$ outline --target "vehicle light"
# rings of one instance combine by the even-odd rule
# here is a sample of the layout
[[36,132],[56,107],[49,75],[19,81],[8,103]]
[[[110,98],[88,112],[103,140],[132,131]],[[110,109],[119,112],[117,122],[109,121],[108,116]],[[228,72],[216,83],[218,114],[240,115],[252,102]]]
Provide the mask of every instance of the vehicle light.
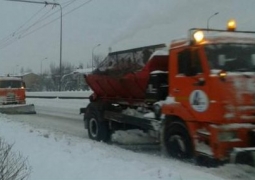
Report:
[[225,131],[223,132],[219,132],[218,136],[218,140],[222,142],[231,141],[238,141],[239,139],[238,140],[238,135],[236,131]]
[[227,26],[227,30],[230,31],[235,31],[236,27],[236,21],[233,19],[232,19],[228,21]]
[[196,43],[202,42],[204,39],[204,35],[203,31],[196,31],[193,35],[193,37]]
[[221,79],[224,80],[227,75],[228,74],[224,71],[220,71],[218,74]]

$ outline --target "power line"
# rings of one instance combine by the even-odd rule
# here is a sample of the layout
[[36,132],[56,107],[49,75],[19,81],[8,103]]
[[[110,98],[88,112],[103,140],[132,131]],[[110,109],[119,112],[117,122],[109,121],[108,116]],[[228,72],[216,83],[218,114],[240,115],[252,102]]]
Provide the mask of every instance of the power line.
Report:
[[[8,42],[5,43],[5,44],[0,45],[0,49],[2,49],[12,44],[18,40],[23,38],[42,28],[45,27],[45,26],[50,24],[59,19],[60,17],[53,20],[48,23],[44,24],[46,25],[41,26],[38,28],[34,30],[29,33],[28,33],[23,36],[22,34],[24,34],[26,32],[34,26],[39,23],[45,20],[51,16],[55,14],[59,11],[61,10],[58,10],[54,12],[45,17],[49,12],[48,12],[41,17],[37,21],[27,28],[20,32],[19,33],[20,35],[18,37],[14,37],[15,38],[17,39],[12,39]],[[63,7],[63,9],[65,8],[76,1],[78,0],[71,0],[66,2],[63,4],[67,4]],[[90,0],[86,2],[80,5],[82,6],[88,3],[93,0]],[[74,10],[71,10],[71,12],[75,10],[76,9],[78,9],[79,8],[75,8]],[[12,37],[11,37],[8,39],[13,38],[13,37]],[[69,10],[68,15],[70,12]],[[63,16],[66,15],[65,13]],[[17,34],[17,33],[15,34],[16,36]],[[1,44],[1,40],[0,43]],[[13,33],[12,34],[13,36]]]
[[[20,34],[24,33],[30,29],[32,27],[41,22],[45,20],[49,17],[57,13],[59,10],[55,12],[54,12],[47,16],[46,16],[49,12],[49,11],[41,17],[34,23],[32,25],[21,32],[20,33]],[[62,8],[64,8],[71,4],[72,3],[76,1],[77,0],[71,0],[65,3],[69,3]],[[14,33],[10,34],[13,35],[13,34]],[[10,36],[9,39],[11,38]],[[1,44],[1,40],[0,42]]]
[[[23,34],[33,27],[38,24],[45,19],[51,15],[45,16],[53,9],[51,9],[48,11],[35,22],[31,25],[25,29],[24,28],[21,32],[20,30],[20,34]],[[51,13],[54,14],[56,13]]]
[[79,6],[64,14],[65,15],[69,14],[78,9],[87,4],[91,2],[93,0],[88,0],[87,2],[83,3]]
[[11,44],[17,40],[20,39],[18,38],[22,36],[22,34],[23,34],[33,27],[34,26],[39,23],[39,21],[51,11],[51,8],[50,10],[45,13],[45,14],[40,17],[39,18],[37,21],[25,29],[21,29],[21,30],[15,33],[12,33],[12,37],[11,35],[6,41],[0,42],[1,46],[1,47],[5,47],[5,45],[7,45]]
[[24,23],[19,27],[18,27],[16,31],[15,29],[15,31],[4,38],[3,37],[0,41],[1,44],[1,41],[6,41],[6,39],[10,38],[16,34],[17,32],[18,31],[30,21],[40,13],[44,8],[43,6],[40,10],[39,8],[39,11],[38,11],[34,14]]
[[[38,23],[39,23],[40,20],[52,10],[50,9],[51,10],[47,12],[40,17],[39,18],[38,20],[27,28],[25,29],[23,28],[24,29],[19,28],[19,31],[17,31],[13,33],[10,33],[12,34],[8,37],[7,41],[8,40],[12,38],[16,38],[18,36],[23,35],[21,34],[25,32]],[[6,43],[6,40],[2,42],[0,40],[0,44]],[[25,23],[26,25],[30,20]],[[36,13],[36,15],[38,14],[40,13]],[[45,8],[44,6],[43,8]],[[35,15],[34,17],[36,17]],[[31,19],[33,19],[32,17]],[[22,28],[23,26],[24,26],[23,24]],[[9,43],[8,41],[7,43]]]
[[66,4],[71,3],[77,0],[70,0],[62,3],[60,3],[64,6]]

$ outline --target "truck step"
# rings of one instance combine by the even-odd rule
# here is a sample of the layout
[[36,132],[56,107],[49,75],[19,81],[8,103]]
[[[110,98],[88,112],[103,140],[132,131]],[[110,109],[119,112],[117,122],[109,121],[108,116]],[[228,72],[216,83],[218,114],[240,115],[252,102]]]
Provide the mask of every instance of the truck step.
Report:
[[197,132],[197,134],[201,136],[208,137],[211,135],[210,132],[204,129],[198,129]]

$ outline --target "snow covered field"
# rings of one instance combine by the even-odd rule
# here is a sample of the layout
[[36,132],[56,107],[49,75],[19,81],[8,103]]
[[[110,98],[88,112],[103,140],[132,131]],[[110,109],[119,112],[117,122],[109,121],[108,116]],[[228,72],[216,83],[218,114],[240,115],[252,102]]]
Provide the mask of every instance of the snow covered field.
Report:
[[38,97],[46,97],[44,96],[51,97],[88,97],[94,92],[90,91],[66,91],[56,92],[50,91],[52,92],[48,91],[50,92],[26,92],[26,96],[29,97],[33,96]]
[[[196,166],[193,164],[183,162],[163,157],[159,154],[147,153],[136,151],[127,150],[122,148],[117,145],[110,145],[103,143],[93,141],[89,139],[65,134],[65,133],[50,131],[47,129],[41,129],[33,127],[24,122],[17,121],[19,115],[15,116],[11,116],[0,114],[0,137],[4,138],[10,144],[14,143],[13,151],[20,152],[27,158],[32,168],[32,172],[30,176],[30,180],[51,180],[64,179],[68,180],[85,179],[109,180],[114,179],[118,180],[125,179],[134,179],[154,180],[158,179],[177,180],[209,180],[232,179],[251,180],[255,179],[255,168],[243,165],[228,164],[217,168],[209,168]],[[33,99],[33,104],[40,106],[51,106],[52,109],[57,108],[74,109],[80,105],[74,106],[75,100],[70,101],[70,100],[47,99]],[[77,99],[77,105],[82,101]]]

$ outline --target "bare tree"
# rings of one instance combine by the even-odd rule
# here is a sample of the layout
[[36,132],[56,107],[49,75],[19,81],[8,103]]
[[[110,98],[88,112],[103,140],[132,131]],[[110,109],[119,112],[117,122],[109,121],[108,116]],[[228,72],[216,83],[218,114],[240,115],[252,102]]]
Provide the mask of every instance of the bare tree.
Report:
[[103,61],[104,57],[100,55],[94,55],[93,59],[93,63],[95,67],[99,67],[97,66]]
[[2,138],[0,138],[0,180],[23,180],[28,179],[29,176],[31,171],[31,167],[28,164],[28,162],[26,158],[22,158],[24,157],[20,154],[21,153],[17,154],[12,151],[12,146],[14,145],[10,145],[5,142],[4,142]]
[[80,62],[78,67],[79,69],[83,69],[84,66],[83,63]]
[[25,72],[24,68],[22,67],[21,66],[20,73],[22,76]]
[[25,73],[32,73],[33,72],[32,69],[31,70],[28,66],[25,71]]
[[58,89],[61,78],[65,76],[66,74],[70,74],[73,70],[74,72],[75,66],[70,64],[71,63],[66,62],[64,63],[63,63],[61,67],[62,69],[62,77],[60,77],[60,70],[59,66],[57,66],[53,63],[50,64],[50,70],[51,78],[55,88],[53,89],[56,90]]

